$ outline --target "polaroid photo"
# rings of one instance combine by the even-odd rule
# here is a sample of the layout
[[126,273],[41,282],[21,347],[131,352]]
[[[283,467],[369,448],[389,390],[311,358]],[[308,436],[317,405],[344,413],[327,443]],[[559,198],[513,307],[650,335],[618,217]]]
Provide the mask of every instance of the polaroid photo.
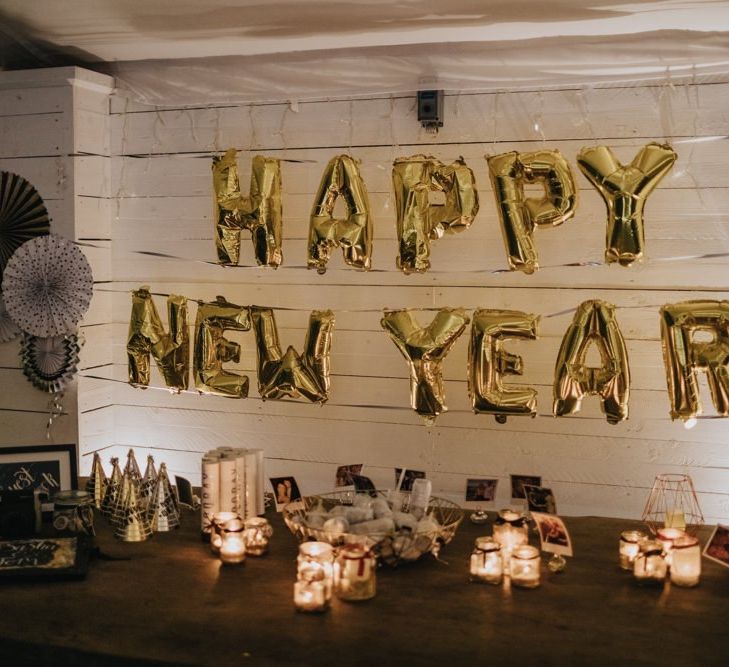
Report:
[[498,483],[498,479],[488,478],[484,479],[470,478],[466,480],[465,502],[491,502],[495,500],[496,492]]
[[555,497],[551,489],[546,487],[536,486],[529,484],[524,484],[523,488],[525,492],[529,512],[537,512],[555,515],[557,512]]
[[540,487],[542,486],[542,480],[541,476],[517,475],[514,474],[510,475],[511,481],[511,494],[512,500],[521,500],[525,499],[525,492],[524,485],[530,485]]
[[532,512],[532,518],[535,520],[540,538],[542,551],[565,556],[572,556],[573,552],[572,545],[569,533],[563,521],[559,516],[536,512]]
[[729,526],[718,524],[715,529],[704,550],[703,555],[707,558],[720,564],[725,567],[729,567]]
[[399,483],[399,490],[403,492],[407,492],[411,491],[414,479],[425,478],[427,474],[423,471],[407,469],[395,468],[395,484],[397,489]]
[[298,500],[301,500],[301,496],[297,482],[293,476],[284,477],[270,478],[270,482],[273,489],[276,508],[276,512],[281,512],[285,506]]
[[336,471],[335,484],[335,488],[340,489],[349,487],[350,488],[354,488],[354,482],[352,478],[353,475],[361,475],[363,464],[351,464],[349,465],[343,465],[338,467]]

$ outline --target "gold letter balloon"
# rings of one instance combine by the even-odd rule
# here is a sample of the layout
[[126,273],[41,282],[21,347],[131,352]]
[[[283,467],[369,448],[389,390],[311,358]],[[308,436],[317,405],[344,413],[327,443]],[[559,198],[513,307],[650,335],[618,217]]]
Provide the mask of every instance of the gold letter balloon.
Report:
[[[509,265],[511,269],[533,274],[538,268],[538,253],[534,242],[533,233],[536,226],[557,226],[573,217],[577,203],[577,190],[569,164],[557,150],[543,150],[529,153],[510,152],[493,156],[486,156],[491,180],[495,195]],[[542,183],[546,194],[541,199],[525,197],[524,185]]]
[[[554,382],[554,403],[553,410],[556,417],[579,412],[584,395],[600,395],[602,410],[610,424],[616,424],[628,418],[628,409],[630,385],[630,374],[627,349],[616,319],[614,306],[600,300],[590,300],[579,304],[572,322],[563,338],[556,363]],[[586,365],[586,354],[591,344],[596,344],[602,361],[601,367],[590,367]]]
[[484,309],[475,311],[472,322],[468,361],[469,366],[468,385],[474,412],[494,415],[498,423],[505,423],[508,416],[536,416],[536,405],[537,391],[529,387],[504,387],[502,381],[504,375],[521,375],[523,371],[522,357],[503,350],[504,340],[511,338],[536,339],[539,316],[511,310]]
[[219,263],[225,265],[237,265],[240,257],[241,230],[248,229],[251,233],[257,264],[276,268],[282,263],[282,195],[280,162],[276,159],[259,156],[253,158],[249,197],[242,197],[235,149],[230,149],[221,157],[213,158],[214,217],[216,246]]
[[223,363],[229,362],[240,363],[240,345],[224,338],[223,332],[227,330],[248,331],[250,327],[248,308],[229,303],[219,295],[215,302],[198,303],[193,361],[193,371],[196,389],[202,393],[237,398],[247,398],[250,378],[223,369]]
[[168,319],[170,332],[166,333],[148,288],[144,287],[132,293],[132,306],[128,333],[127,348],[129,383],[136,386],[145,387],[149,385],[150,377],[150,354],[154,357],[166,385],[171,388],[180,391],[187,389],[189,378],[189,336],[187,324],[187,298],[180,296],[172,295],[168,297]]
[[[479,206],[474,174],[461,158],[449,165],[445,165],[432,156],[416,155],[395,160],[392,175],[396,207],[399,250],[396,264],[404,273],[425,272],[430,268],[430,241],[441,238],[445,233],[455,233],[463,231],[470,226],[478,211]],[[440,192],[445,196],[445,202],[441,204],[430,203],[430,192]]]
[[273,310],[269,308],[250,306],[252,322],[256,338],[258,379],[259,392],[262,399],[305,398],[314,403],[323,403],[327,401],[330,385],[330,354],[334,324],[334,314],[330,311],[311,311],[304,347],[304,352],[301,356],[292,346],[288,347],[286,353],[282,352]]
[[[672,419],[678,418],[686,421],[694,418],[702,413],[697,373],[705,370],[713,402],[718,414],[725,417],[729,416],[729,301],[697,300],[665,305],[660,312],[663,353],[670,401]],[[708,340],[696,340],[698,332],[703,332]]]
[[446,411],[442,372],[442,362],[459,336],[462,334],[469,322],[469,318],[464,310],[443,308],[437,312],[431,323],[426,328],[420,325],[411,311],[407,309],[390,311],[385,311],[381,323],[408,363],[410,375],[410,393],[411,407],[419,414],[426,418],[426,424],[431,425],[439,414]]
[[671,146],[651,143],[640,149],[629,166],[622,165],[607,146],[590,147],[582,149],[577,158],[580,169],[604,199],[608,212],[605,258],[607,263],[618,263],[626,267],[643,257],[645,241],[643,211],[647,198],[672,167],[677,157]]
[[[319,274],[325,273],[332,250],[338,247],[342,247],[345,264],[368,271],[371,267],[372,243],[372,218],[366,186],[359,172],[358,161],[347,155],[340,155],[330,160],[324,172],[310,217],[308,253],[307,263],[309,268],[315,268]],[[343,197],[347,211],[347,217],[343,219],[336,219],[333,214],[336,201],[339,196]]]

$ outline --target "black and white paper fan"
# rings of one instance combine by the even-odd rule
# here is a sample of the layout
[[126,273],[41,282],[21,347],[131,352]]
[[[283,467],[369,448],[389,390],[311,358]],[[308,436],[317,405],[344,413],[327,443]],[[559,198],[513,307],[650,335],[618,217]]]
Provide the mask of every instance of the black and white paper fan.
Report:
[[79,360],[80,345],[77,336],[72,334],[63,336],[38,337],[23,333],[21,348],[21,361],[23,373],[36,388],[48,393],[61,393],[76,373]]
[[6,265],[2,285],[7,310],[13,320],[24,332],[41,337],[57,336],[74,332],[77,325],[88,309],[93,289],[93,279],[90,266],[81,250],[73,243],[58,235],[52,234],[30,240],[17,249]]
[[10,342],[20,334],[20,329],[7,312],[1,292],[0,293],[0,343]]
[[25,179],[15,174],[0,170],[0,278],[2,277],[6,264],[17,248],[30,239],[43,235],[47,235],[50,229],[48,213],[42,199],[35,188]]

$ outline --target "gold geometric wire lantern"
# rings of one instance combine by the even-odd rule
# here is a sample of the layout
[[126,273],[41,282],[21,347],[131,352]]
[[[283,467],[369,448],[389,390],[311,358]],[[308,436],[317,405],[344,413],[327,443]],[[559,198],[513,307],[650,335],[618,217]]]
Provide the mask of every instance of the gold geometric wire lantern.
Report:
[[661,527],[671,527],[683,530],[692,535],[698,533],[698,528],[704,524],[704,519],[691,478],[685,474],[660,474],[656,477],[645,507],[642,518],[654,535]]

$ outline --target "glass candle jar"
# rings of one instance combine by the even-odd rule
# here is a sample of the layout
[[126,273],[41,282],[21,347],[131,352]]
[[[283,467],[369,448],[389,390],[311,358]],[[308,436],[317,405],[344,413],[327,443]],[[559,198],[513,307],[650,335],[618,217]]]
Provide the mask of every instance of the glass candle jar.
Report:
[[474,549],[470,558],[470,579],[474,582],[494,584],[495,585],[501,583],[503,576],[503,565],[501,551],[501,545],[492,538],[488,537],[481,537],[476,539]]
[[213,514],[210,524],[210,547],[213,554],[219,554],[221,542],[222,542],[222,534],[225,524],[229,521],[236,519],[240,519],[239,515],[233,512],[218,512]]
[[297,577],[299,581],[310,582],[317,581],[322,582],[325,588],[326,601],[331,599],[333,584],[333,567],[334,555],[332,546],[327,543],[311,541],[302,543],[299,547],[299,553],[297,559]]
[[521,514],[515,511],[507,509],[499,510],[498,516],[494,523],[493,530],[493,537],[496,542],[500,544],[502,557],[505,571],[508,573],[509,563],[512,551],[519,546],[528,544],[528,529],[526,518]]
[[644,532],[636,530],[628,530],[621,533],[619,545],[619,556],[620,568],[631,571],[633,570],[634,561],[639,552],[641,542],[647,539],[647,535]]
[[336,559],[334,571],[334,591],[340,599],[352,601],[372,599],[376,592],[376,559],[372,552],[360,545],[351,544],[340,547]]
[[656,540],[662,544],[667,565],[670,567],[672,559],[672,551],[673,543],[678,539],[686,535],[686,533],[682,529],[670,527],[665,527],[657,530]]
[[245,532],[244,536],[246,549],[246,554],[253,556],[261,556],[267,553],[270,538],[273,534],[273,530],[268,520],[262,517],[252,517],[245,520]]
[[670,579],[673,584],[680,586],[689,587],[696,586],[699,582],[701,571],[701,552],[698,539],[692,536],[684,535],[673,541],[671,552],[672,558],[670,568]]
[[643,541],[640,546],[640,551],[634,562],[634,577],[637,582],[641,584],[661,584],[665,579],[667,571],[667,565],[663,553],[663,547],[661,543],[656,541]]
[[516,586],[526,588],[537,588],[540,584],[540,554],[538,549],[529,545],[522,545],[514,549],[511,555],[510,569],[511,573],[511,583]]
[[222,563],[227,564],[239,564],[244,563],[246,555],[244,532],[244,522],[236,518],[225,523],[222,530],[219,554]]
[[326,593],[326,588],[323,581],[304,581],[300,580],[294,583],[294,604],[297,610],[303,612],[324,612],[328,608],[329,602]]

